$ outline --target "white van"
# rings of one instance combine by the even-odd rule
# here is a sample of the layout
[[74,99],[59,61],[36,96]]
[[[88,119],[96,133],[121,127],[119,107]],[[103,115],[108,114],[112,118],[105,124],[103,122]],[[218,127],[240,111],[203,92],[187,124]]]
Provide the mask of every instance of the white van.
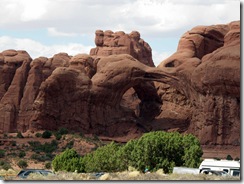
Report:
[[217,171],[225,171],[228,175],[235,176],[240,176],[240,161],[224,160],[206,159],[201,163],[201,164],[199,168],[200,169],[200,173],[202,173],[202,171],[210,170]]

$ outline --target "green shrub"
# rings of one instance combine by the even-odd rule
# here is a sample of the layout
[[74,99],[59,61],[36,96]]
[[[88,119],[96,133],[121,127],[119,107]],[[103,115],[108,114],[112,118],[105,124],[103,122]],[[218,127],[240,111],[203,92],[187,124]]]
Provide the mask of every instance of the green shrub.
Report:
[[233,160],[238,161],[240,160],[239,157],[237,157]]
[[51,153],[57,149],[58,147],[58,142],[56,140],[52,140],[51,143],[46,143],[42,144],[38,141],[30,141],[28,142],[31,147],[32,151],[36,152],[37,153],[43,152],[47,153]]
[[20,160],[17,164],[19,167],[23,169],[24,168],[28,167],[28,165],[26,161],[24,160]]
[[51,153],[57,149],[58,148],[58,144],[56,140],[52,140],[51,143],[44,143],[44,145],[42,145],[42,151],[46,153]]
[[46,170],[47,169],[51,169],[51,162],[47,162],[45,165]]
[[33,159],[41,162],[50,161],[52,160],[54,156],[51,154],[48,153],[44,155],[36,154],[31,155],[31,159]]
[[233,160],[232,156],[231,155],[227,155],[226,160]]
[[5,161],[1,160],[0,161],[0,166],[3,166],[5,163]]
[[99,137],[97,135],[93,135],[93,140],[98,141],[100,141]]
[[30,141],[28,142],[30,146],[32,151],[37,152],[41,152],[42,150],[42,144],[38,141]]
[[174,132],[169,133],[161,131],[145,133],[140,139],[130,141],[123,146],[117,144],[113,142],[105,146],[100,147],[91,153],[90,153],[81,158],[73,149],[68,149],[54,158],[52,165],[55,171],[61,170],[72,171],[76,170],[79,172],[113,172],[126,170],[130,166],[131,166],[140,171],[144,171],[145,167],[152,171],[155,171],[159,169],[163,169],[165,173],[171,173],[174,166],[199,167],[201,161],[202,151],[199,140],[194,136],[190,134],[186,135],[181,135],[180,133]]
[[61,127],[58,131],[59,134],[63,135],[68,134],[68,130],[67,129],[62,127],[62,129]]
[[17,146],[16,141],[11,141],[11,146],[16,146],[16,144]]
[[66,148],[71,149],[73,147],[74,143],[73,139],[72,141],[68,142],[65,147]]
[[56,171],[62,170],[63,171],[73,172],[76,171],[81,172],[82,166],[82,159],[80,159],[80,157],[74,149],[67,149],[59,155],[56,155],[56,156],[52,162],[52,168]]
[[11,165],[8,163],[7,163],[3,165],[2,168],[3,169],[7,171],[10,169],[12,169]]
[[16,137],[19,138],[24,138],[24,137],[21,132],[18,132]]
[[120,156],[126,166],[127,165],[134,167],[139,170],[143,172],[146,167],[150,170],[157,170],[163,167],[164,173],[171,173],[174,166],[199,167],[201,161],[201,157],[203,153],[201,149],[200,143],[197,138],[190,134],[188,135],[182,135],[177,132],[173,132],[169,133],[161,131],[145,133],[140,139],[136,140],[131,140],[124,146],[120,152],[121,156]]
[[17,153],[13,151],[10,152],[6,155],[16,157],[17,155]]
[[0,167],[5,170],[7,170],[11,168],[11,166],[8,162],[1,160],[0,163]]
[[20,159],[21,158],[22,158],[26,156],[26,153],[24,151],[20,151],[18,155]]
[[42,162],[46,161],[45,156],[44,155],[36,154],[32,154],[31,156],[31,160],[32,159]]
[[0,150],[0,158],[3,158],[5,155],[5,150]]
[[56,139],[56,140],[60,140],[62,137],[62,135],[61,134],[56,132],[55,134],[54,132],[54,135]]
[[52,159],[56,156],[55,155],[50,153],[46,153],[46,157],[50,159],[50,160],[54,160]]
[[38,133],[35,134],[35,135],[37,138],[42,137],[42,134],[38,132]]
[[197,139],[194,135],[190,134],[188,134],[183,136],[183,140],[182,141],[184,150],[184,154],[183,158],[184,164],[183,166],[194,168],[198,168],[200,165],[202,161],[201,157],[203,154],[202,148],[201,148],[199,139]]
[[47,130],[42,133],[42,138],[48,139],[49,138],[52,136],[52,132]]
[[87,155],[83,158],[83,162],[85,167],[85,172],[100,172],[98,171],[108,172],[115,171],[124,170],[128,167],[127,166],[123,168],[120,166],[121,164],[119,156],[118,151],[120,148],[121,147],[117,144],[113,142],[103,147],[100,147],[95,151],[92,153]]

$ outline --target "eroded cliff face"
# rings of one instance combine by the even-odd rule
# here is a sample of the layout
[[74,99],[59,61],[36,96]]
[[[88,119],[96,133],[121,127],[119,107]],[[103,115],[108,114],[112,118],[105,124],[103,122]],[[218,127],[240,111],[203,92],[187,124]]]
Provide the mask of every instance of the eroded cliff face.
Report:
[[60,53],[55,55],[51,58],[41,57],[34,59],[30,64],[30,69],[28,73],[28,77],[26,83],[22,99],[21,100],[20,107],[18,115],[18,117],[16,120],[16,125],[14,129],[13,129],[9,131],[14,131],[16,130],[25,132],[31,128],[31,117],[33,116],[34,112],[34,103],[40,91],[42,83],[48,79],[52,74],[55,69],[61,67],[68,67],[69,65],[69,61],[71,57],[67,55],[69,54],[64,53]]
[[[186,130],[186,131],[194,134],[200,138],[202,144],[240,145],[240,22],[236,21],[226,25],[200,26],[194,28],[183,35],[179,42],[177,51],[170,57],[161,63],[158,68],[179,78],[179,81],[173,87],[186,97],[189,105],[183,105],[179,106],[185,111],[188,110],[189,112],[190,121]],[[159,85],[159,88],[162,94],[164,88]],[[181,113],[180,109],[179,111],[175,113]]]
[[16,131],[16,126],[21,100],[24,94],[24,91],[30,67],[31,58],[26,51],[7,50],[0,54],[0,88],[0,129],[4,132],[8,132],[15,129]]
[[0,88],[0,119],[1,131],[6,132],[27,131],[30,127],[30,120],[33,113],[33,104],[39,92],[42,82],[46,80],[52,73],[55,68],[62,66],[67,66],[70,64],[68,62],[70,58],[67,54],[63,53],[58,54],[53,57],[49,59],[44,57],[37,58],[32,61],[32,59],[26,51],[6,50],[0,54],[1,59],[0,66],[1,73],[0,74],[1,85]]

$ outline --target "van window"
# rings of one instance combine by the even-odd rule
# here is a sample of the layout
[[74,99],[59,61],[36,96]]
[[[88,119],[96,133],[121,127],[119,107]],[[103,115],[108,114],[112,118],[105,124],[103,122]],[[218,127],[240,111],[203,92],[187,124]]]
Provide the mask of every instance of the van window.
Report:
[[235,176],[239,176],[240,175],[240,171],[238,170],[233,170],[233,171],[232,175]]
[[203,168],[200,170],[210,170],[210,168]]
[[228,169],[224,169],[222,170],[228,173],[230,171]]

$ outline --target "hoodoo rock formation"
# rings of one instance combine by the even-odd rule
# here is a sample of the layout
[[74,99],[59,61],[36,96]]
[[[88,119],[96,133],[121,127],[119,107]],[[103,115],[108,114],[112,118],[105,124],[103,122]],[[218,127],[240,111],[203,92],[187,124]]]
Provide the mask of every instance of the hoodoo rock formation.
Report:
[[[240,22],[236,21],[226,25],[200,26],[194,28],[183,35],[179,42],[177,51],[170,57],[161,63],[158,68],[173,76],[177,76],[179,80],[176,84],[166,89],[174,88],[184,96],[178,103],[179,110],[177,114],[188,112],[185,117],[190,118],[186,131],[192,133],[200,138],[202,144],[225,145],[240,145]],[[159,84],[159,93],[165,93],[165,85]],[[167,100],[172,102],[172,98]]]
[[105,31],[99,30],[97,30],[95,34],[96,35],[95,40],[96,48],[91,49],[90,54],[92,56],[105,56],[123,54],[128,54],[132,56],[144,64],[148,65],[149,66],[154,66],[154,64],[152,60],[152,55],[151,48],[147,42],[140,38],[140,33],[136,31],[132,31],[130,34],[126,34],[122,31],[117,32],[113,32],[109,30]]
[[28,53],[24,51],[7,50],[0,53],[0,131],[5,132],[47,130],[55,130],[64,127],[74,131],[111,137],[115,137],[131,135],[139,136],[142,132],[157,130],[175,131],[193,133],[198,137],[203,145],[229,145],[240,146],[240,22],[236,21],[225,25],[199,26],[185,33],[180,39],[177,51],[171,56],[162,62],[158,67],[154,67],[150,46],[140,37],[140,33],[136,31],[129,33],[97,30],[95,40],[96,48],[91,49],[90,54],[79,54],[72,57],[65,53],[56,54],[52,58],[40,57],[32,60]]

